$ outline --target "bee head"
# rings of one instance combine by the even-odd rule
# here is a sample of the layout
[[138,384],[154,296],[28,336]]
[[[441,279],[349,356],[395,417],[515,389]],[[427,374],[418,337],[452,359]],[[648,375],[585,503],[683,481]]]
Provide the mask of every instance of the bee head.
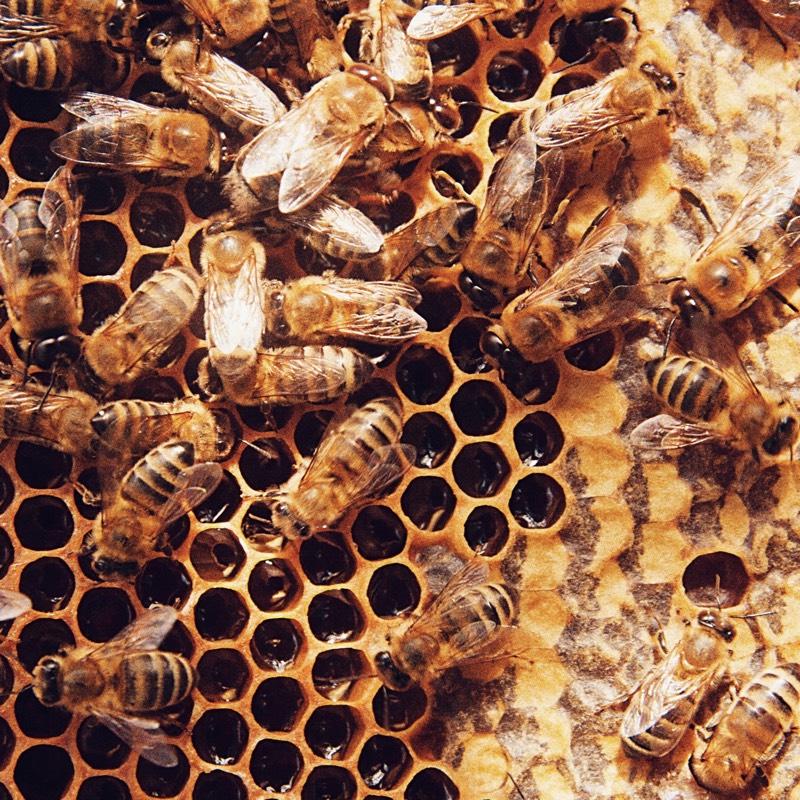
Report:
[[81,350],[80,340],[76,336],[69,334],[63,334],[58,336],[41,339],[31,343],[30,359],[33,364],[40,368],[49,370],[57,363],[71,364],[78,360]]
[[698,624],[713,630],[726,642],[730,642],[735,638],[736,632],[733,626],[720,610],[716,609],[709,609],[700,614],[698,618]]
[[[800,431],[798,427],[798,417],[794,410],[790,409],[789,413],[781,414],[770,436],[762,443],[762,447],[765,452],[771,456],[775,456],[779,454],[785,449],[791,450],[798,438]],[[782,405],[789,405],[785,401]]]
[[388,651],[381,651],[375,655],[374,661],[379,674],[385,685],[389,688],[396,691],[404,691],[408,689],[411,684],[411,679],[409,675],[398,668],[394,662],[391,655]]
[[125,562],[119,561],[95,554],[92,560],[92,567],[100,579],[106,580],[125,577],[132,577],[138,572],[139,566],[137,562]]
[[710,314],[710,310],[685,283],[681,282],[672,292],[670,298],[670,302],[678,309],[678,313],[681,319],[686,326],[691,326],[693,322],[705,314]]
[[486,286],[478,277],[464,270],[459,277],[459,287],[475,306],[484,311],[488,312],[494,309],[498,305],[498,301],[491,289]]
[[34,684],[33,683],[34,693],[39,701],[46,706],[52,706],[58,704],[61,699],[61,691],[59,687],[59,678],[61,671],[61,658],[54,656],[50,656],[42,659],[33,670]]

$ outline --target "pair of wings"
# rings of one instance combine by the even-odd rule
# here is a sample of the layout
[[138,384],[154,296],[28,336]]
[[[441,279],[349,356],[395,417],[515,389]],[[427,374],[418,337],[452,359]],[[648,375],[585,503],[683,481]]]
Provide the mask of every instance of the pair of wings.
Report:
[[409,38],[425,41],[442,37],[472,22],[486,17],[494,13],[505,13],[512,15],[524,7],[524,3],[506,2],[502,0],[494,0],[494,2],[464,2],[451,5],[437,4],[428,5],[417,12],[409,23],[406,32]]

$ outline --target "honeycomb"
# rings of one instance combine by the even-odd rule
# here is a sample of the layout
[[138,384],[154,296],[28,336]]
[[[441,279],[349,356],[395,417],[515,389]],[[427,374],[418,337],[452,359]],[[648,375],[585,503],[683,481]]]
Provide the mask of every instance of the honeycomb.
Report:
[[[384,361],[370,386],[333,404],[261,411],[221,405],[238,420],[243,441],[224,464],[225,480],[210,498],[170,529],[171,556],[158,552],[132,581],[100,583],[82,549],[97,510],[84,502],[74,483],[97,486],[92,466],[34,444],[6,440],[0,453],[0,578],[32,599],[34,611],[9,624],[0,652],[0,798],[122,800],[129,797],[336,800],[499,800],[503,798],[705,798],[686,768],[694,733],[660,761],[631,760],[620,747],[621,698],[659,661],[656,632],[674,646],[700,608],[720,604],[736,613],[775,612],[739,622],[729,671],[742,684],[765,665],[798,658],[799,624],[789,611],[800,596],[798,473],[791,462],[762,466],[721,444],[699,446],[677,456],[633,451],[626,438],[635,425],[661,410],[645,385],[642,362],[660,353],[664,328],[640,323],[599,336],[523,373],[500,375],[478,344],[492,320],[462,296],[457,268],[440,270],[419,286],[428,331]],[[625,43],[585,47],[570,36],[571,21],[605,2],[546,2],[514,18],[473,24],[431,45],[437,88],[448,87],[464,105],[465,125],[413,168],[380,222],[389,231],[437,201],[431,173],[443,169],[480,203],[512,117],[536,102],[592,81],[644,53],[653,53],[678,76],[679,89],[670,114],[593,154],[567,179],[572,193],[549,234],[552,262],[572,248],[596,214],[612,202],[631,230],[629,247],[641,271],[653,280],[675,274],[712,231],[677,190],[688,186],[722,222],[761,170],[797,149],[800,136],[795,48],[779,41],[743,1],[681,3],[644,0],[616,12],[631,23]],[[39,704],[29,686],[37,660],[66,646],[96,647],[155,602],[178,607],[181,619],[163,646],[189,658],[199,674],[195,692],[171,713],[167,733],[180,749],[179,765],[165,769],[140,758],[95,720]],[[84,334],[90,332],[167,259],[174,241],[178,257],[197,266],[202,227],[224,204],[215,183],[77,170],[86,199],[81,226],[80,268]],[[389,497],[348,516],[333,530],[274,553],[259,535],[259,492],[285,482],[301,457],[312,453],[333,413],[343,405],[389,391],[402,398],[405,440],[418,448],[417,462]],[[422,611],[453,572],[479,549],[521,594],[519,651],[514,657],[450,670],[405,693],[390,691],[374,676],[370,660],[404,616]],[[71,123],[56,96],[3,83],[0,158],[3,197],[43,185],[59,164],[48,144]],[[767,294],[729,327],[753,377],[791,394],[800,373],[798,325],[787,305]],[[197,391],[197,369],[205,351],[201,310],[158,366],[131,389],[131,396],[166,401]],[[796,800],[800,742],[791,735],[758,797]],[[328,268],[321,256],[290,241],[269,254],[269,270],[280,278]],[[137,64],[118,93],[135,98],[163,87],[156,69]],[[4,363],[20,366],[19,346],[6,323],[0,330]],[[700,708],[699,721],[707,720],[723,695],[722,686]],[[790,302],[800,293],[794,275],[778,287]]]

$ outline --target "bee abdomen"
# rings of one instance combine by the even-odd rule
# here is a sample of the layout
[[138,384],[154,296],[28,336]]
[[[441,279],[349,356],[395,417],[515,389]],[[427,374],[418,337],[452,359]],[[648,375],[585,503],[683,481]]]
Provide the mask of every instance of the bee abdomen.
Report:
[[682,356],[672,356],[665,359],[657,359],[647,362],[645,366],[646,374],[654,390],[665,403],[689,419],[708,421],[714,419],[728,403],[728,386],[723,376],[702,362]]
[[[151,329],[148,338],[158,342],[170,340],[188,321],[199,301],[202,285],[202,278],[192,267],[169,267],[150,278],[147,291],[138,291],[130,296],[128,308],[123,310],[130,325],[146,325]],[[160,324],[154,324],[154,320],[160,320]]]
[[120,490],[122,497],[156,514],[174,492],[177,479],[181,472],[194,464],[194,447],[190,442],[173,442],[163,444],[152,450],[139,460],[126,476]]
[[473,587],[464,592],[448,614],[448,625],[442,626],[442,634],[445,641],[453,640],[457,643],[462,639],[473,638],[475,628],[483,628],[486,636],[490,636],[495,629],[512,624],[516,609],[516,603],[507,588],[501,584],[485,584]]
[[186,697],[193,688],[195,680],[194,670],[186,659],[179,655],[163,652],[146,652],[126,656],[121,663],[118,675],[120,682],[120,697],[123,708],[129,711],[149,711],[161,709],[176,704]]
[[156,440],[163,434],[169,431],[172,418],[169,407],[157,402],[132,399],[112,402],[104,406],[92,420],[92,426],[96,433],[102,437],[105,445],[112,448],[135,442]]
[[638,733],[622,737],[624,747],[633,755],[654,758],[662,757],[672,751],[682,736],[694,715],[696,706],[688,697],[670,709],[651,726],[645,730]]
[[773,738],[792,729],[795,711],[800,705],[800,664],[786,662],[764,672],[744,689],[740,698],[740,703],[743,710],[752,720],[752,731],[754,735],[759,729],[765,739]]
[[21,42],[7,49],[0,59],[0,68],[13,82],[26,87],[45,90],[49,89],[56,90],[69,86],[73,76],[72,61],[66,52],[63,40],[43,38],[32,41]]

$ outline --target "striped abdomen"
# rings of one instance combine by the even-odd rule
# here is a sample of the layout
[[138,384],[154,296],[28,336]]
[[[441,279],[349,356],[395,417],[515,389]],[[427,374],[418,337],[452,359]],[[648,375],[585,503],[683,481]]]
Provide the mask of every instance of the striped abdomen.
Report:
[[84,58],[83,48],[66,39],[56,38],[41,38],[17,43],[3,51],[0,61],[0,69],[13,82],[26,87],[43,90],[60,90],[70,85],[76,71],[80,71]]
[[433,268],[439,266],[450,266],[458,260],[474,228],[477,215],[477,208],[473,204],[459,201],[455,205],[457,215],[455,223],[448,229],[443,237],[435,244],[428,246],[417,254],[408,266],[413,269],[420,269]]
[[729,390],[724,375],[704,362],[684,356],[672,356],[648,361],[645,366],[646,375],[655,392],[668,406],[688,419],[706,422],[712,421],[727,407],[729,400]]
[[172,441],[156,447],[139,460],[124,477],[120,486],[120,494],[122,498],[146,510],[152,515],[156,515],[175,491],[177,478],[181,472],[194,464],[195,460],[194,448],[190,443]]
[[189,662],[183,656],[165,652],[156,651],[133,654],[123,657],[116,674],[118,697],[123,710],[130,712],[155,711],[178,703],[189,694],[195,684],[195,673]]
[[484,639],[490,637],[497,628],[511,626],[516,612],[516,604],[505,585],[489,583],[472,587],[460,594],[457,602],[450,604],[446,612],[442,614],[441,639],[457,653],[474,649],[475,631],[482,631],[477,635]]

